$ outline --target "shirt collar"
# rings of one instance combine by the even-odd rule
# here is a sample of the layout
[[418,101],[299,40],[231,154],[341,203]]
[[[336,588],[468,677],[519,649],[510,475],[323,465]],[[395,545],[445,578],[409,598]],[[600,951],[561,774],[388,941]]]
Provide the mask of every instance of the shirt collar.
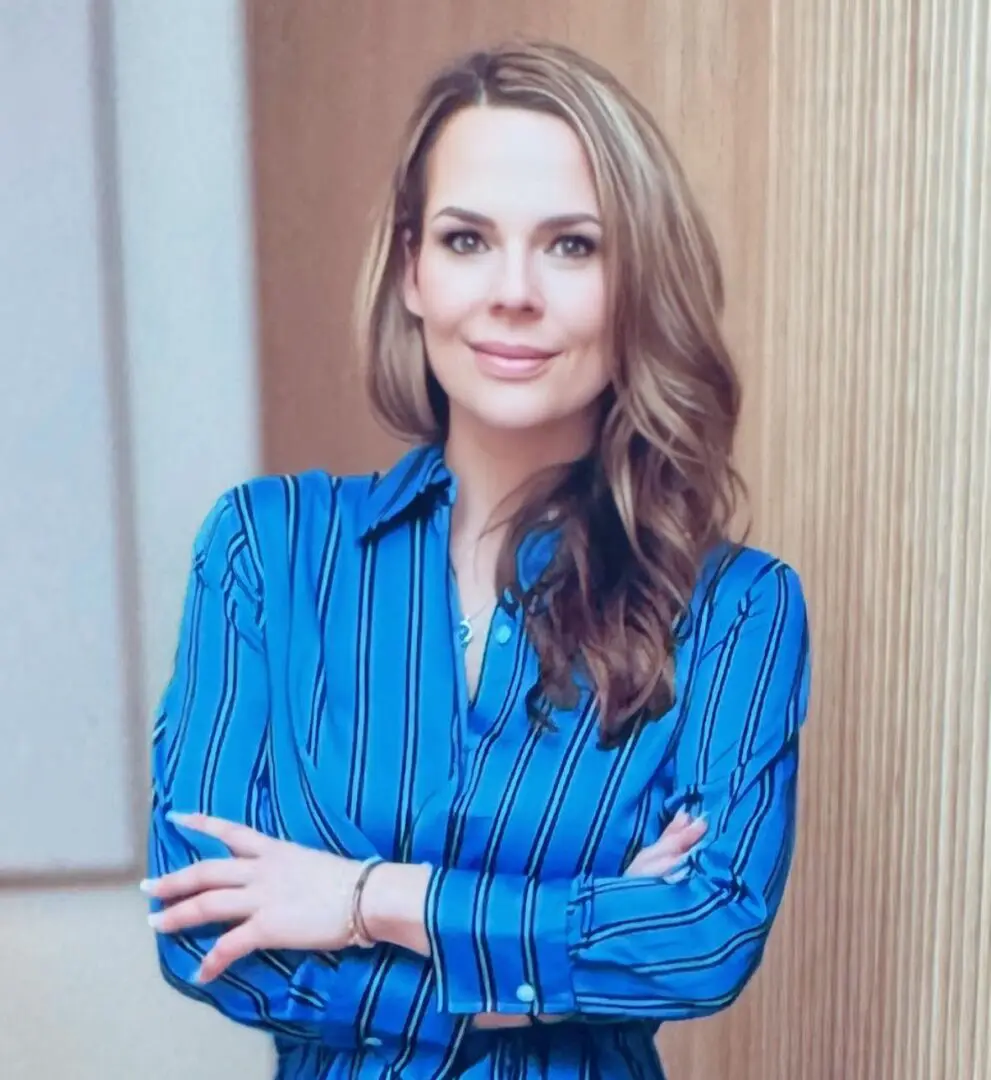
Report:
[[[452,503],[455,492],[454,478],[444,461],[443,448],[435,443],[411,449],[387,472],[377,477],[359,514],[359,536],[363,542],[381,531],[387,529],[417,508],[430,510],[441,495]],[[534,584],[550,563],[559,541],[559,530],[553,528],[534,532],[524,539],[517,554],[517,569],[521,586],[525,591]]]
[[418,501],[450,490],[453,478],[444,461],[442,448],[434,443],[409,450],[390,470],[375,479],[359,518],[360,535],[363,540],[379,530],[388,527],[409,511]]

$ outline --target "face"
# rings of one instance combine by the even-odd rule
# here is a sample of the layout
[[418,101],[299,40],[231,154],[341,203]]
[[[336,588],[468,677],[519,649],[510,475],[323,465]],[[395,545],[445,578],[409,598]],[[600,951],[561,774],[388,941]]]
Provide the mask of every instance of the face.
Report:
[[564,121],[546,114],[514,108],[474,107],[456,114],[441,132],[430,155],[421,247],[409,255],[405,281],[405,305],[420,319],[430,367],[449,399],[451,431],[473,425],[520,434],[527,429],[568,428],[591,433],[601,396],[609,381],[606,348],[606,291],[600,210],[589,165],[577,136]]

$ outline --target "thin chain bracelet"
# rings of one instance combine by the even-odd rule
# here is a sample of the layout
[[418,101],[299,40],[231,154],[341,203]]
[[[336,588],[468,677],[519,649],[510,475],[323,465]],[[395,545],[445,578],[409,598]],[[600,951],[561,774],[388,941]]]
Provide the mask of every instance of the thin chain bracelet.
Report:
[[358,947],[364,949],[372,948],[375,943],[367,933],[367,927],[361,914],[361,898],[369,876],[374,867],[385,861],[377,855],[364,860],[361,865],[352,893],[348,925],[348,947]]

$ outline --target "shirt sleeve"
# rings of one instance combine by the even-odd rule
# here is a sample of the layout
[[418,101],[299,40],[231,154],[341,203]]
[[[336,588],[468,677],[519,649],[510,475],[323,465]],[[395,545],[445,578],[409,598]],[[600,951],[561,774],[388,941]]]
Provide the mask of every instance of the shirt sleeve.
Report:
[[[229,851],[215,839],[172,825],[165,816],[171,811],[202,812],[240,822],[276,837],[277,804],[269,767],[270,700],[260,559],[253,554],[245,521],[251,520],[249,495],[241,488],[220,498],[202,525],[195,541],[173,672],[160,703],[152,741],[152,802],[148,849],[150,875],[160,876],[205,858],[228,857]],[[206,926],[187,932],[157,935],[160,966],[165,979],[180,992],[210,1004],[236,1022],[266,1030],[283,1039],[314,1041],[344,1049],[397,1036],[427,1045],[448,1046],[465,1024],[438,1011],[434,973],[428,961],[388,946],[334,953],[256,952],[235,963],[220,978],[201,986],[194,979],[202,960],[226,927]],[[361,859],[373,853],[370,843],[349,823],[322,818],[329,851]]]
[[711,1014],[734,1002],[759,964],[786,883],[794,842],[799,730],[805,718],[809,688],[809,646],[806,608],[799,579],[787,565],[769,559],[756,576],[744,573],[745,586],[720,586],[725,636],[693,659],[675,720],[672,793],[666,811],[682,806],[709,817],[704,843],[674,879],[582,876],[573,880],[544,880],[455,869],[436,869],[432,875],[426,903],[426,920],[442,1008],[453,1013],[496,1012],[676,1020]]

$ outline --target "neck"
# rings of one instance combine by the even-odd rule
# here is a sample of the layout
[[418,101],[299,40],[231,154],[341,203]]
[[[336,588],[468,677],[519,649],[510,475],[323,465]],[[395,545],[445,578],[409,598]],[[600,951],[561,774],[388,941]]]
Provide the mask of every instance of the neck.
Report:
[[503,520],[518,507],[528,480],[545,469],[573,461],[589,451],[594,437],[593,417],[571,417],[527,431],[490,428],[452,407],[448,437],[445,446],[445,457],[448,467],[458,480],[458,497],[453,512],[453,531],[467,542],[476,542],[495,522]]

